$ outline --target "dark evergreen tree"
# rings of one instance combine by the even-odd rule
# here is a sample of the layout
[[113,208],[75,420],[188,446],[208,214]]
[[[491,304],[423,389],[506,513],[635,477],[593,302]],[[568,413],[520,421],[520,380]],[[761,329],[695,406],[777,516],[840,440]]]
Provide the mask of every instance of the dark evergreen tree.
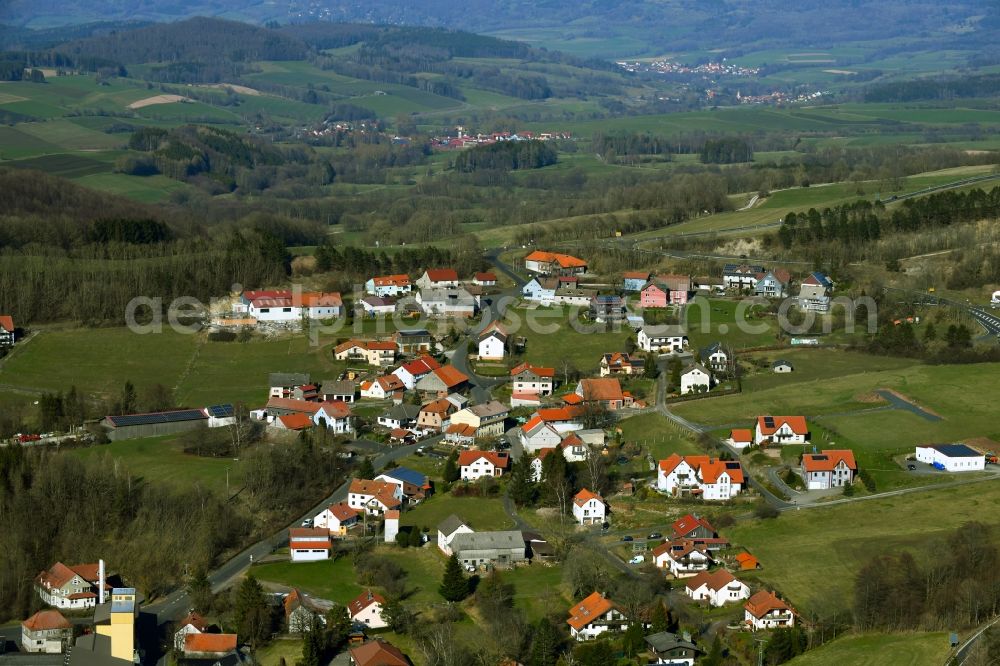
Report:
[[443,478],[446,483],[453,483],[459,480],[460,476],[460,469],[457,464],[458,458],[458,454],[457,450],[453,450],[449,455],[444,466]]
[[529,663],[533,666],[555,666],[558,660],[561,641],[556,629],[547,619],[543,618],[537,622],[533,632]]
[[244,579],[237,590],[234,606],[234,614],[238,635],[249,644],[251,651],[255,651],[266,639],[270,634],[270,610],[262,587],[255,577],[251,574]]
[[439,592],[444,599],[451,602],[457,602],[466,598],[469,593],[469,583],[464,574],[456,554],[452,554],[448,561],[443,575],[442,582],[439,588]]
[[357,478],[364,479],[370,480],[375,478],[375,471],[370,456],[365,456],[359,465],[357,471]]
[[197,612],[201,614],[206,614],[210,612],[213,603],[214,597],[205,569],[199,568],[195,572],[187,586],[187,591],[190,599],[191,607]]

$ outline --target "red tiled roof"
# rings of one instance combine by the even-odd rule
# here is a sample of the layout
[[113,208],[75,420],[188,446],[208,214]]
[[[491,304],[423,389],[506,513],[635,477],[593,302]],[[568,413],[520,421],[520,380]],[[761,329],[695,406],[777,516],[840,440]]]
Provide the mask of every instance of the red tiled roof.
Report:
[[556,450],[554,447],[543,447],[538,449],[535,457],[540,460],[544,460],[549,454]]
[[458,463],[459,466],[468,466],[480,459],[485,459],[498,468],[505,469],[509,466],[510,460],[509,456],[506,452],[484,451],[473,450],[471,451],[462,451],[459,456]]
[[385,605],[385,599],[380,595],[369,590],[366,590],[348,604],[347,607],[352,618],[360,613],[373,604]]
[[22,626],[30,632],[44,631],[49,630],[67,629],[72,627],[72,623],[67,620],[58,610],[50,609],[46,610],[41,610],[22,622]]
[[237,646],[237,634],[190,633],[185,635],[184,644],[184,652],[189,653],[225,653],[235,650]]
[[550,378],[554,377],[555,369],[546,367],[536,366],[525,362],[513,368],[510,372],[511,376],[516,376],[524,372],[529,371],[538,376]]
[[328,550],[332,547],[332,543],[329,539],[324,541],[290,541],[289,546],[290,550],[310,550],[323,549]]
[[[762,416],[758,416],[758,427],[761,433],[766,436],[774,433],[781,427],[786,424],[790,427],[795,434],[804,435],[808,433],[808,429],[805,416],[774,416],[770,417]],[[764,421],[766,417],[773,419],[773,426],[766,426]]]
[[301,430],[312,427],[314,425],[309,415],[299,412],[278,416],[277,418],[286,429],[291,430]]
[[775,610],[782,611],[792,611],[791,607],[776,596],[773,592],[763,590],[752,595],[744,605],[745,610],[749,612],[752,616],[759,619],[768,613]]
[[401,367],[414,376],[418,376],[430,373],[442,366],[435,359],[427,355],[422,356],[401,366]]
[[853,470],[857,469],[853,451],[849,450],[823,450],[817,454],[810,453],[802,455],[802,464],[805,472],[833,471],[840,462],[844,461],[849,469]]
[[584,443],[582,439],[575,433],[571,433],[562,439],[560,443],[560,447],[564,449],[569,447],[582,446]]
[[583,398],[574,393],[570,393],[563,396],[562,399],[563,403],[567,405],[579,405],[583,402]]
[[659,469],[665,474],[670,474],[681,462],[685,462],[693,469],[699,472],[705,483],[714,484],[723,472],[727,472],[734,483],[744,483],[744,475],[742,467],[738,461],[725,461],[702,455],[681,456],[675,453],[666,459],[659,461]]
[[453,269],[427,269],[426,272],[427,277],[433,282],[458,281],[458,273]]
[[716,591],[720,590],[737,579],[725,569],[719,569],[713,572],[704,571],[691,578],[686,581],[686,587],[691,590],[696,590],[705,585],[711,590]]
[[13,321],[12,316],[8,315],[0,315],[0,328],[2,328],[8,332],[13,333],[15,328]]
[[344,502],[329,505],[328,509],[333,517],[342,522],[358,517],[358,511]]
[[647,280],[649,276],[649,271],[630,271],[623,273],[623,279]]
[[328,531],[323,528],[295,527],[297,528],[289,528],[289,539],[296,540],[314,538],[324,538],[328,536]]
[[617,378],[609,377],[604,378],[586,378],[581,381],[584,399],[590,401],[608,401],[623,400],[624,398],[620,382]]
[[488,281],[492,281],[496,282],[497,278],[495,274],[491,272],[476,272],[474,278],[475,279],[484,282]]
[[538,250],[536,250],[525,257],[525,261],[532,261],[546,263],[558,263],[561,268],[572,268],[587,267],[587,262],[581,259],[569,255]]
[[673,523],[672,528],[674,533],[683,537],[688,535],[693,531],[700,526],[706,529],[710,534],[715,534],[716,530],[707,520],[701,517],[697,517],[692,514],[687,514]]
[[404,274],[396,274],[394,275],[382,276],[374,277],[373,280],[375,286],[408,286],[410,282],[409,276]]
[[399,377],[393,374],[378,377],[376,381],[380,385],[384,392],[388,393],[397,390],[405,389],[405,385]]
[[290,398],[270,397],[265,408],[272,409],[280,409],[295,412],[314,414],[320,409],[320,403]]
[[730,437],[734,442],[743,443],[747,443],[752,442],[753,435],[750,429],[732,429]]
[[348,403],[340,400],[336,400],[319,403],[319,407],[328,415],[333,418],[338,419],[346,418],[352,415],[351,409]]
[[672,559],[676,560],[684,557],[692,552],[697,551],[711,557],[708,553],[707,545],[698,540],[686,539],[672,539],[661,544],[651,551],[654,557],[657,558],[663,554],[667,554]]
[[566,623],[578,631],[581,630],[595,620],[598,619],[612,609],[616,607],[614,603],[596,591],[570,609],[570,616]]
[[85,564],[81,565],[67,566],[60,562],[56,562],[49,570],[41,572],[35,581],[44,587],[51,589],[60,589],[77,575],[88,582],[96,584],[98,578],[97,574],[98,564]]
[[735,556],[735,560],[739,563],[741,570],[754,569],[759,565],[758,558],[746,552],[741,552]]
[[177,624],[178,627],[183,627],[190,625],[203,632],[208,627],[208,623],[199,613],[191,612]]
[[445,431],[446,434],[452,434],[467,437],[474,437],[477,429],[471,425],[463,424],[451,424]]
[[349,648],[350,655],[355,666],[410,666],[410,662],[400,650],[391,644],[381,639],[376,639],[362,645]]
[[469,381],[469,377],[453,366],[447,365],[436,369],[433,372],[449,389]]
[[581,415],[582,409],[577,406],[568,405],[560,408],[553,408],[539,409],[535,414],[543,420],[547,422],[560,421],[571,421]]
[[586,488],[582,488],[574,497],[574,503],[578,506],[582,506],[592,499],[596,499],[604,505],[605,501],[599,494],[593,492]]
[[450,411],[455,408],[454,404],[448,400],[443,398],[428,403],[422,406],[420,412],[441,413],[446,414]]

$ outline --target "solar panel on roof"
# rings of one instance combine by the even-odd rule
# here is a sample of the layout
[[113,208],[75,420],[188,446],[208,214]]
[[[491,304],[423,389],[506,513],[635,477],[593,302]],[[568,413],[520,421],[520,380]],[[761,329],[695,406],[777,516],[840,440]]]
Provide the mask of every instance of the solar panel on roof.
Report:
[[137,414],[114,416],[108,418],[116,427],[129,426],[148,425],[162,423],[178,422],[201,419],[205,419],[204,413],[199,410],[181,410],[169,412],[161,412],[145,414]]
[[225,404],[223,405],[219,405],[209,406],[207,409],[209,415],[215,418],[220,418],[231,417],[234,413],[234,407],[230,404]]
[[774,421],[773,417],[769,416],[765,416],[767,417],[764,417],[764,423],[765,427],[774,427]]

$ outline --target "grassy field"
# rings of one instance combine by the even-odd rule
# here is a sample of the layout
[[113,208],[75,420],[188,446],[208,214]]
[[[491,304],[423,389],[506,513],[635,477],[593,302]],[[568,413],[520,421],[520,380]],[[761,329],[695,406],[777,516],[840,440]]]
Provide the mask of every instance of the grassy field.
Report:
[[337,559],[314,562],[273,562],[255,566],[251,571],[259,580],[291,588],[297,588],[313,596],[343,604],[348,603],[362,592],[362,587],[355,583],[355,572],[350,556],[343,556]]
[[793,605],[802,613],[816,612],[828,617],[835,611],[847,611],[851,604],[854,575],[873,556],[908,548],[919,558],[927,554],[932,544],[945,538],[966,520],[981,521],[992,528],[991,537],[1000,539],[1000,515],[992,509],[1000,498],[1000,486],[993,481],[969,485],[802,511],[784,513],[777,519],[742,523],[726,530],[725,536],[732,542],[743,546],[760,559],[763,569],[757,574],[760,579],[787,595]]
[[288,664],[293,664],[302,658],[303,640],[296,638],[286,638],[282,637],[261,648],[256,652],[255,657],[260,666],[279,666],[283,663]]
[[169,484],[182,488],[199,485],[225,494],[227,489],[227,469],[228,473],[228,485],[231,492],[235,492],[242,484],[242,463],[228,458],[208,458],[185,454],[174,436],[159,437],[113,442],[109,444],[70,449],[69,455],[91,458],[107,455],[122,463],[132,474],[146,480]]
[[945,663],[951,651],[947,632],[932,632],[934,633],[850,635],[839,638],[787,663],[791,666],[839,666],[844,663],[854,666],[938,666]]
[[[745,374],[741,380],[744,392],[760,391],[772,388],[793,386],[801,382],[829,379],[866,372],[901,369],[913,365],[913,360],[883,356],[876,356],[855,352],[831,349],[818,349],[793,348],[785,350],[755,353],[739,359],[745,362],[749,359],[766,363],[765,367]],[[770,364],[777,359],[787,360],[794,366],[794,372],[787,374],[777,374],[771,371]]]
[[527,339],[524,360],[539,365],[547,365],[561,371],[564,362],[568,362],[585,374],[598,368],[603,353],[623,351],[626,339],[633,333],[625,328],[619,332],[583,332],[568,326],[569,308],[554,307],[529,310],[512,308],[508,310],[508,318],[515,314],[522,325],[507,327],[513,334],[523,336]]
[[624,441],[633,441],[639,443],[657,460],[665,458],[674,452],[683,455],[700,454],[704,452],[690,438],[689,434],[664,416],[656,412],[651,412],[624,419],[618,425]]
[[436,538],[436,527],[444,520],[454,513],[476,531],[512,529],[513,522],[504,512],[501,500],[497,498],[455,497],[448,493],[439,493],[432,496],[412,509],[402,514],[400,524],[404,526],[417,526],[429,528],[432,535]]

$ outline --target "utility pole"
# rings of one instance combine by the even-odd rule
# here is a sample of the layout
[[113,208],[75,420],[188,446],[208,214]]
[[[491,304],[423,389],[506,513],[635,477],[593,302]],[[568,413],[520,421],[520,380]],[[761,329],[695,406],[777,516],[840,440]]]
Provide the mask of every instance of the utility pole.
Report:
[[758,666],[763,666],[764,647],[766,640],[762,638],[756,638],[754,639],[758,646]]

